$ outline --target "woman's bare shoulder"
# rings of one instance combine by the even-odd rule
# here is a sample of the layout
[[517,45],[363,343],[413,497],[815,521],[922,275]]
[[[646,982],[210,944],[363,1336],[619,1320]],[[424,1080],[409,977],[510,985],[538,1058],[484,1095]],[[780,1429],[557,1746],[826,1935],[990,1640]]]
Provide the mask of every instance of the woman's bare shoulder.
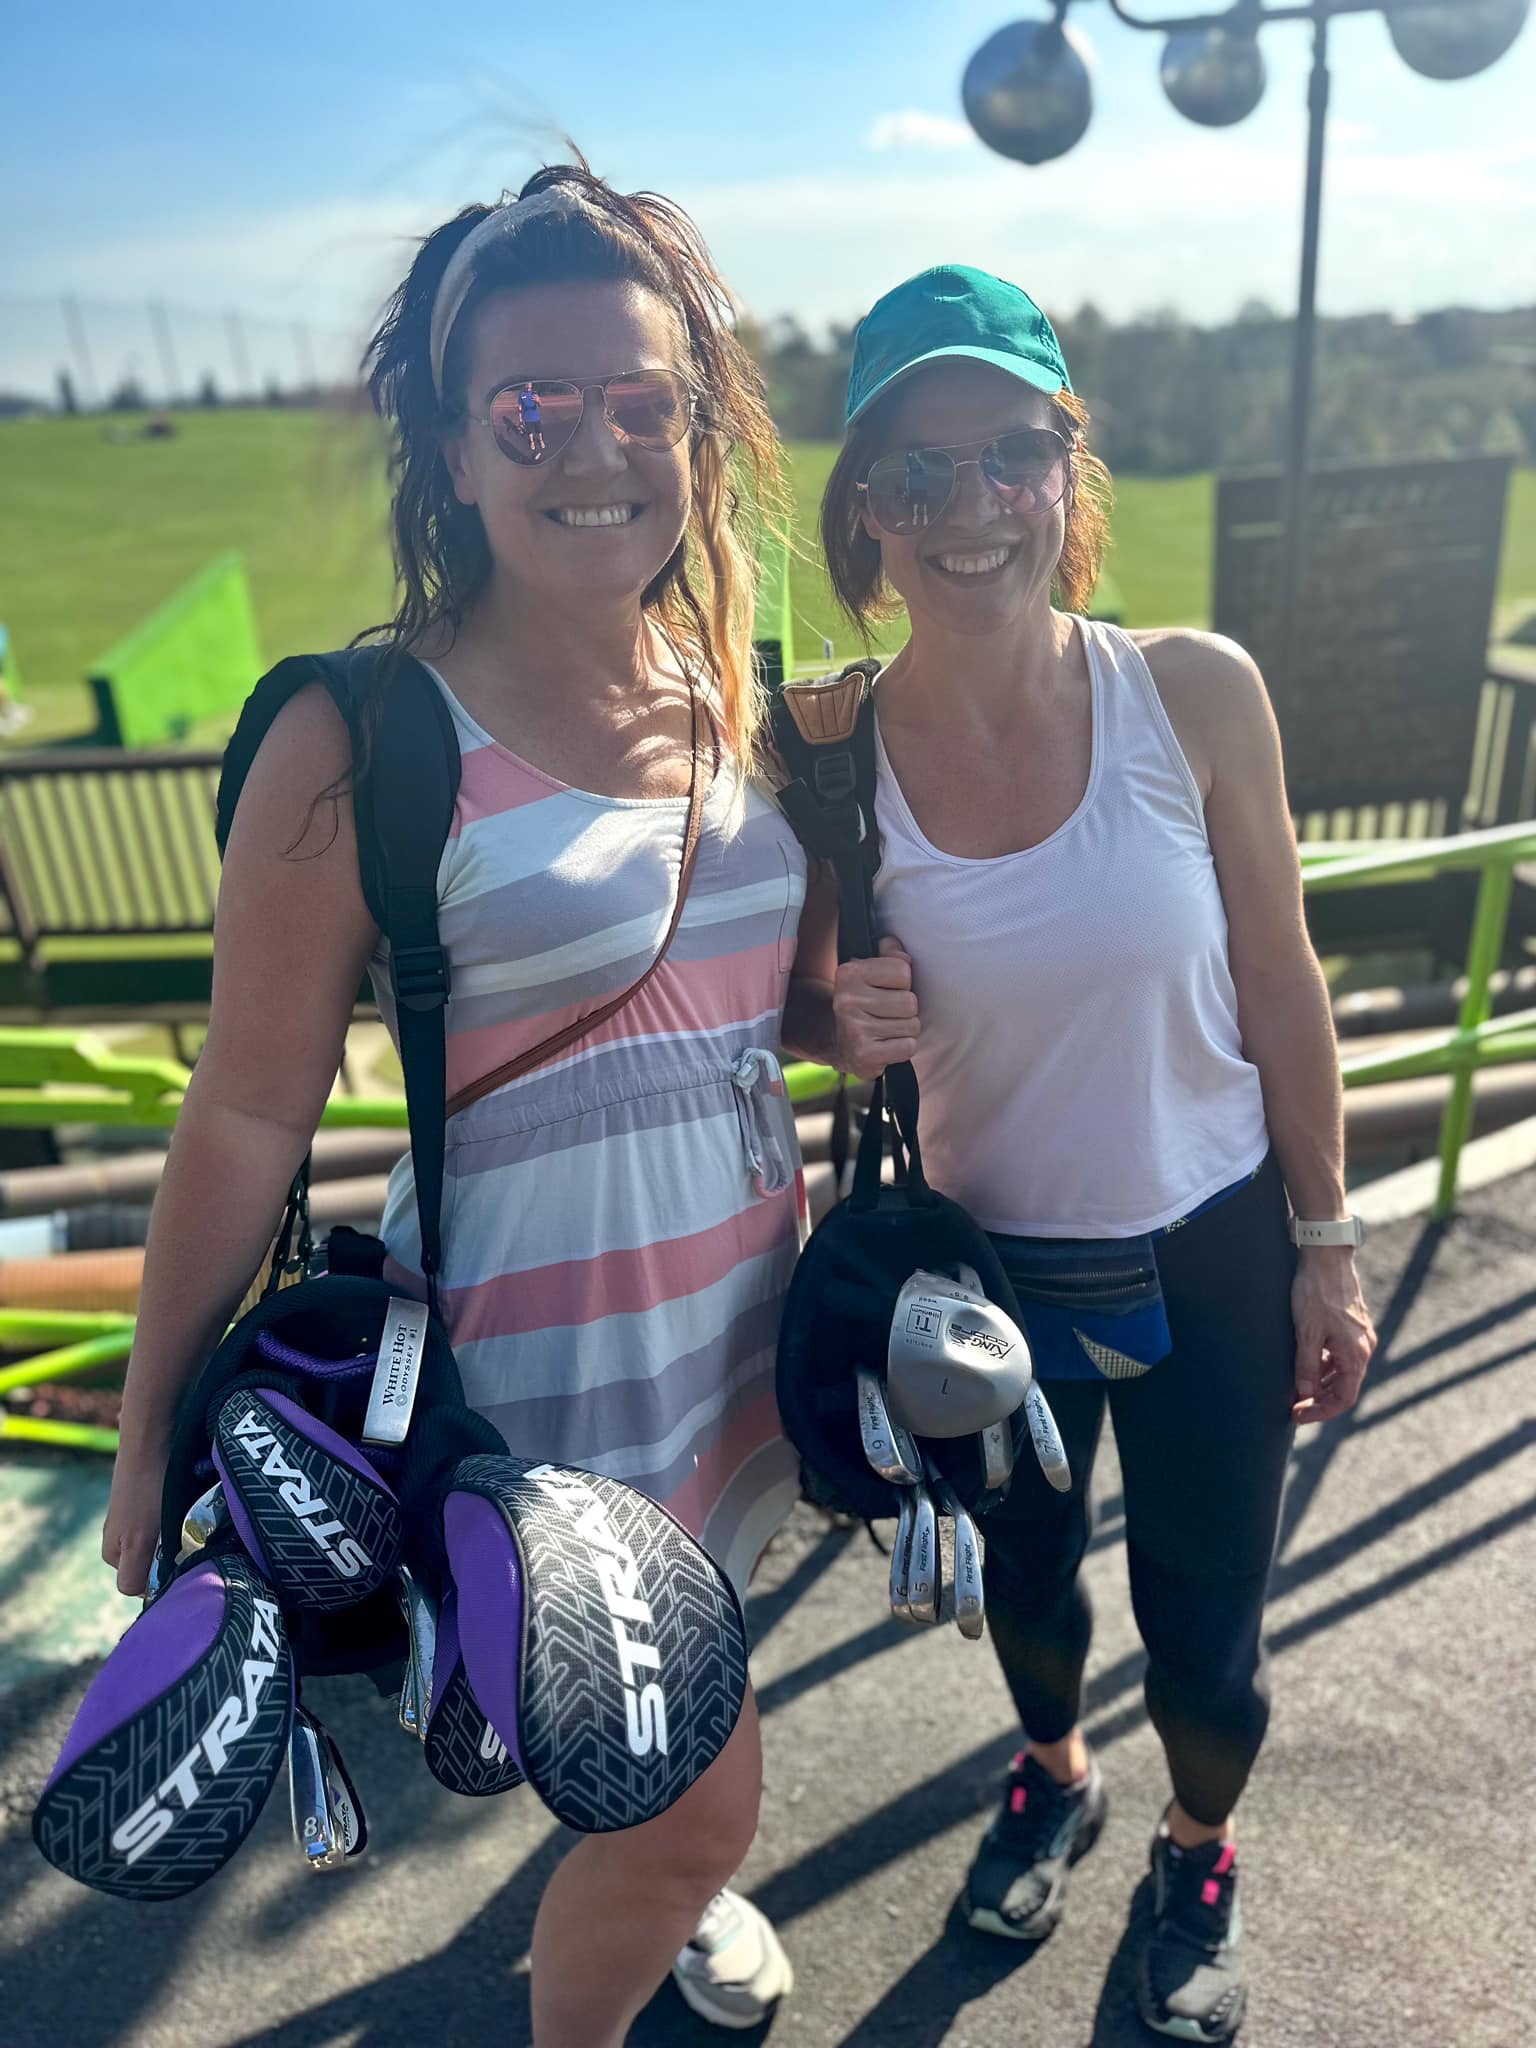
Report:
[[1235,640],[1193,627],[1166,626],[1135,630],[1128,635],[1141,652],[1161,691],[1165,686],[1189,693],[1251,690],[1263,686],[1259,671],[1251,656]]
[[1273,717],[1260,671],[1247,651],[1229,638],[1190,627],[1159,627],[1132,632],[1130,636],[1147,662],[1161,701],[1204,797],[1209,795],[1217,766],[1273,730]]

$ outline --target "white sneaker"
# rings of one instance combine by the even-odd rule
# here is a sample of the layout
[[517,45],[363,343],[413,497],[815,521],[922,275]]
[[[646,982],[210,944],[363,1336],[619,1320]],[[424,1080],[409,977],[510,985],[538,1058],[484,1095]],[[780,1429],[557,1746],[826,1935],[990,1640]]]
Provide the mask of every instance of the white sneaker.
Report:
[[769,1921],[750,1901],[729,1890],[721,1890],[704,1911],[694,1935],[673,1966],[672,1975],[685,2002],[703,2018],[724,2028],[747,2029],[760,2025],[793,1986],[793,1969]]

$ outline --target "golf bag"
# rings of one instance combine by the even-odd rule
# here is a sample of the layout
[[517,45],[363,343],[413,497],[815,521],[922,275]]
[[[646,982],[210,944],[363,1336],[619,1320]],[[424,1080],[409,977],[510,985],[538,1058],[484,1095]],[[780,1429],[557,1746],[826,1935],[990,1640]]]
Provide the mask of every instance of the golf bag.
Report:
[[[458,788],[459,750],[446,702],[421,665],[365,649],[280,663],[249,698],[226,757],[217,813],[222,847],[247,773],[270,723],[298,689],[323,680],[353,733],[353,791],[362,892],[389,944],[427,1301],[394,1292],[379,1239],[341,1227],[317,1253],[307,1226],[307,1169],[294,1182],[263,1298],[229,1331],[179,1405],[165,1474],[160,1545],[151,1599],[89,1688],[33,1819],[37,1846],[59,1869],[107,1892],[164,1900],[194,1889],[234,1853],[259,1814],[286,1749],[299,1836],[301,1781],[337,1815],[340,1845],[310,1856],[322,1868],[363,1846],[361,1811],[332,1746],[299,1699],[307,1675],[361,1671],[392,1691],[407,1671],[410,1723],[439,1782],[474,1797],[528,1781],[563,1822],[587,1830],[631,1826],[661,1813],[716,1756],[736,1723],[746,1684],[745,1630],[735,1592],[701,1548],[658,1506],[619,1483],[512,1459],[498,1431],[469,1408],[437,1302],[445,1132],[447,959],[437,932],[437,874]],[[454,1099],[480,1094],[540,1062],[626,1002],[640,984]],[[384,694],[366,738],[357,715],[368,688]],[[699,828],[692,805],[678,915]]]
[[[894,1064],[875,1085],[857,1151],[851,1190],[818,1225],[797,1262],[782,1318],[777,1359],[777,1397],[786,1433],[802,1455],[802,1481],[809,1499],[868,1520],[896,1515],[901,1489],[872,1470],[861,1438],[857,1373],[864,1369],[886,1379],[888,1350],[898,1297],[915,1272],[969,1269],[986,1297],[1017,1324],[1020,1310],[989,1237],[961,1207],[927,1185],[918,1138],[919,1089],[910,1063]],[[785,776],[778,804],[810,855],[831,861],[838,888],[840,960],[874,955],[873,880],[881,857],[876,817],[873,683],[880,664],[862,660],[831,678],[783,686],[772,712],[773,739]],[[921,1446],[968,1510],[979,1513],[1003,1497],[1003,1488],[988,1489],[983,1458],[974,1436],[924,1437]],[[834,1117],[833,1166],[841,1189],[847,1157],[847,1104],[841,1095]],[[1029,1421],[1022,1405],[1007,1420],[1015,1456],[1030,1442]],[[895,1165],[895,1184],[881,1181],[887,1142]]]

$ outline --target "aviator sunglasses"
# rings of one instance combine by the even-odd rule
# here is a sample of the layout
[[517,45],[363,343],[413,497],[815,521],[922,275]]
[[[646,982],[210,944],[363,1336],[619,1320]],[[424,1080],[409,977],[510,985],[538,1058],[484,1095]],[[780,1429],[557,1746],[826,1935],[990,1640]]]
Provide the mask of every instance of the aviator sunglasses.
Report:
[[[976,466],[992,491],[1010,509],[1032,517],[1051,511],[1066,492],[1071,448],[1065,437],[1050,428],[1025,428],[1001,434],[981,444],[917,448],[879,458],[857,489],[864,494],[870,513],[883,530],[895,536],[913,535],[937,520],[952,501],[960,470]],[[964,460],[954,459],[968,448],[979,448],[979,453]]]
[[474,423],[489,427],[500,453],[521,466],[535,466],[561,453],[580,426],[589,390],[602,392],[605,420],[620,440],[656,453],[675,446],[687,432],[695,414],[695,395],[682,374],[667,369],[637,369],[584,383],[554,378],[515,379],[490,394],[487,416],[468,415]]

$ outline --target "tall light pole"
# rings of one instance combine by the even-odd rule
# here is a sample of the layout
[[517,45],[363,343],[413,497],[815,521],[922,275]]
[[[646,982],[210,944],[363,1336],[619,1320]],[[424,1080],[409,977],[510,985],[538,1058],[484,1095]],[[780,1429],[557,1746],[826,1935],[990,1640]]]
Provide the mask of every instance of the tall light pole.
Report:
[[[1316,289],[1330,76],[1327,40],[1332,19],[1347,14],[1381,12],[1403,61],[1429,78],[1449,80],[1471,76],[1497,61],[1514,44],[1529,15],[1531,0],[1235,0],[1219,11],[1150,20],[1133,13],[1127,0],[1106,0],[1113,15],[1126,26],[1166,37],[1160,81],[1177,110],[1201,125],[1223,127],[1242,120],[1258,105],[1267,82],[1258,33],[1273,22],[1305,21],[1313,31],[1302,248],[1285,465],[1284,542],[1279,645],[1283,678],[1291,681],[1303,551],[1316,325]],[[961,88],[966,114],[981,139],[1004,156],[1033,165],[1064,155],[1084,136],[1093,113],[1088,44],[1067,18],[1074,0],[1050,0],[1051,19],[1011,24],[991,37],[971,58]]]

